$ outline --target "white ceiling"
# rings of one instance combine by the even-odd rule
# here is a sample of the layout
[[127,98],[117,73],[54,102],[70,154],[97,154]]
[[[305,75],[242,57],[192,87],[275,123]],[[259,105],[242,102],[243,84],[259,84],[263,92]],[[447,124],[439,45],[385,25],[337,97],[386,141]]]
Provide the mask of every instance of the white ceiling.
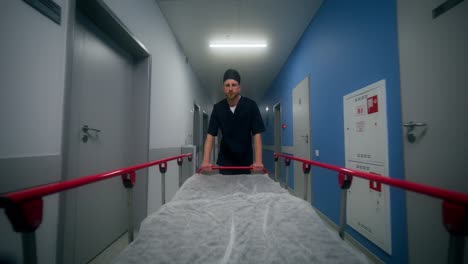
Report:
[[[224,71],[228,68],[236,68],[240,73],[242,78],[241,85],[241,94],[256,100],[260,100],[286,60],[323,0],[156,0],[161,9],[194,71],[201,83],[214,102],[223,98],[222,87],[222,78]],[[214,42],[257,42],[266,41],[269,46],[264,49],[224,50],[209,48],[209,43]]]

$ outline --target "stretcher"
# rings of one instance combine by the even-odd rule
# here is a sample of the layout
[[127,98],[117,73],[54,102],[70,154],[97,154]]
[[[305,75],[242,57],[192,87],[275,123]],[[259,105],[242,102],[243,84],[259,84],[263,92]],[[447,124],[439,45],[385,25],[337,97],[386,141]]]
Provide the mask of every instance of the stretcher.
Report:
[[326,225],[307,202],[291,195],[265,174],[239,175],[209,175],[195,174],[187,180],[176,193],[173,199],[143,221],[138,237],[115,260],[115,264],[134,263],[368,263],[365,256],[356,249],[351,247]]
[[[444,226],[450,234],[449,263],[463,263],[463,250],[464,238],[468,233],[468,195],[462,193],[344,168],[291,156],[274,153],[275,162],[282,158],[288,167],[292,161],[301,163],[306,180],[312,165],[338,172],[338,184],[342,191],[340,223],[338,235],[323,222],[309,203],[291,195],[267,175],[265,170],[262,174],[242,175],[204,175],[197,173],[190,177],[176,193],[173,199],[166,204],[163,198],[163,206],[156,212],[150,215],[142,222],[138,236],[134,238],[132,221],[129,221],[128,232],[129,246],[115,259],[115,263],[316,263],[367,263],[368,259],[357,249],[349,245],[342,239],[346,230],[346,194],[354,177],[370,180],[437,198],[442,199],[443,219]],[[42,222],[43,200],[44,196],[115,177],[121,177],[123,185],[128,191],[129,207],[132,206],[132,189],[136,182],[136,171],[158,165],[161,173],[161,194],[165,197],[165,176],[168,162],[176,160],[180,167],[185,157],[191,162],[192,154],[190,153],[116,170],[66,181],[39,186],[15,192],[0,194],[0,207],[4,209],[15,231],[21,233],[23,242],[23,255],[24,263],[37,263],[35,231]],[[133,209],[129,208],[129,219],[133,219]],[[213,167],[213,169],[233,169],[233,167]],[[241,169],[253,169],[250,167],[235,167]],[[275,169],[275,179],[279,178]]]

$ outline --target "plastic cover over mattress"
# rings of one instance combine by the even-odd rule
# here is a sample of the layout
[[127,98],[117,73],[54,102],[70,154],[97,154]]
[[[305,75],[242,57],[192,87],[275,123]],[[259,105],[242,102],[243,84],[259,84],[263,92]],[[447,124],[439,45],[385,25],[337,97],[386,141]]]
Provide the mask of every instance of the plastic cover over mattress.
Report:
[[114,263],[367,263],[367,257],[340,239],[337,232],[330,229],[321,219],[308,203],[291,195],[266,175],[204,175],[196,174],[187,180],[177,192],[172,200],[142,222],[138,237],[116,258]]

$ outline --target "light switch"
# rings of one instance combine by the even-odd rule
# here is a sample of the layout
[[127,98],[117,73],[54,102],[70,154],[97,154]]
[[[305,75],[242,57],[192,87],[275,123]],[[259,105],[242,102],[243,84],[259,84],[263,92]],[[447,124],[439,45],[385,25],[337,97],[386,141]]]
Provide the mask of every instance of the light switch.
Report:
[[318,157],[319,157],[320,153],[319,155],[319,150],[317,150],[319,149],[315,150],[315,156]]

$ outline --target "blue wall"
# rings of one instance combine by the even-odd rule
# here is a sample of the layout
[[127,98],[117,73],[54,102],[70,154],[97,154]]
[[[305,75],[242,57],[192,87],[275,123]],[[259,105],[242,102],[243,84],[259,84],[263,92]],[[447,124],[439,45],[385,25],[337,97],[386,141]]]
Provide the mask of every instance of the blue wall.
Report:
[[[397,39],[396,0],[379,1],[367,0],[356,1],[334,0],[325,0],[266,94],[261,104],[266,105],[271,109],[279,101],[282,107],[282,122],[288,126],[282,131],[283,146],[292,146],[292,89],[310,74],[311,142],[311,150],[320,149],[320,157],[314,159],[322,162],[345,167],[343,109],[343,96],[382,79],[386,79],[389,146],[389,169],[391,177],[403,179],[402,137],[400,103],[399,68]],[[403,191],[391,187],[392,256],[387,254],[348,227],[346,230],[386,263],[407,263],[407,244],[405,199]],[[336,173],[317,168],[312,168],[313,178],[312,186],[314,206],[337,224],[339,221],[339,192]],[[268,132],[264,134],[264,145],[273,145],[273,122],[269,122]]]

